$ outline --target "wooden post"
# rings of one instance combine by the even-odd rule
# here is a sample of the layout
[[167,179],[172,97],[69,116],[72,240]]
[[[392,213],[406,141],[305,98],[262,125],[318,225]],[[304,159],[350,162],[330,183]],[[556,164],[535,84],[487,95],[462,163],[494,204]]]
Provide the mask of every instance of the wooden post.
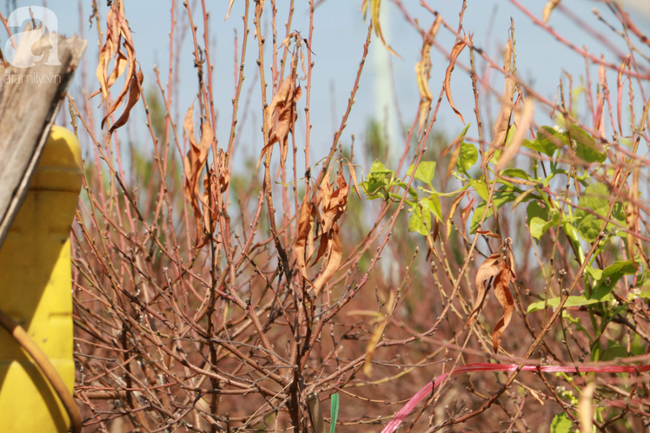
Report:
[[[42,62],[26,69],[21,69],[11,66],[4,69],[0,86],[0,248],[3,243],[9,229],[28,191],[31,178],[48,136],[51,127],[62,103],[73,75],[88,42],[75,36],[68,38],[58,36],[58,56],[60,65],[47,65]],[[46,60],[49,44],[48,39],[41,39],[31,47],[32,52],[44,51]]]

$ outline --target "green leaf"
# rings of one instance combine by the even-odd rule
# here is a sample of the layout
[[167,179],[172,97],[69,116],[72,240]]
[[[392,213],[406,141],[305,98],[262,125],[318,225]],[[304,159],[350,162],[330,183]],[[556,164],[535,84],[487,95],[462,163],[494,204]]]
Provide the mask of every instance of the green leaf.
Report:
[[461,141],[465,139],[464,138],[468,130],[471,125],[471,123],[468,123],[464,128],[460,134],[459,134],[457,138]]
[[[576,307],[596,304],[600,302],[612,300],[611,290],[623,275],[628,275],[636,273],[636,269],[632,260],[626,261],[617,261],[602,271],[600,280],[593,290],[591,297],[587,298],[583,295],[579,296],[570,296],[563,307]],[[545,301],[539,301],[529,305],[527,312],[530,313],[539,310],[544,309]],[[561,297],[548,299],[548,306],[554,308],[558,308]],[[587,270],[590,274],[597,269]],[[594,272],[597,276],[598,272]]]
[[377,160],[375,160],[371,166],[370,173],[371,174],[384,174],[393,173],[393,171],[386,168],[382,163]]
[[331,401],[330,405],[331,407],[330,433],[334,433],[335,432],[339,409],[339,395],[340,394],[336,393],[331,396]]
[[440,200],[437,195],[433,194],[427,198],[420,201],[421,205],[435,216],[439,222],[443,220]]
[[575,140],[576,144],[576,155],[583,160],[591,163],[596,162],[601,163],[605,161],[607,157],[605,153],[601,151],[593,138],[583,129],[577,125],[572,125],[568,128],[568,132],[572,140]]
[[[424,236],[428,236],[432,227],[430,213],[426,205],[421,206],[417,205],[412,208],[413,210],[409,219],[408,227],[409,231],[413,232],[417,232]],[[427,201],[425,198],[423,201]]]
[[[408,192],[411,197],[414,201],[418,199],[418,194],[416,190],[412,186],[408,188]],[[407,190],[408,184],[404,182],[399,181],[401,182],[394,182],[394,184],[398,185],[403,188]]]
[[569,222],[567,221],[563,221],[562,228],[563,226],[564,231],[571,241],[575,243],[579,243],[578,233],[576,228]]
[[[415,178],[423,182],[427,183],[431,183],[434,177],[435,173],[436,161],[421,161],[415,173]],[[407,176],[411,176],[414,166],[412,163],[407,172]]]
[[605,184],[601,183],[596,183],[586,187],[579,201],[580,206],[585,208],[596,209],[608,206],[608,198],[610,194],[608,188]]
[[386,188],[394,176],[394,172],[392,170],[388,170],[381,162],[375,160],[372,165],[366,181],[362,182],[361,185],[365,193],[371,200],[379,198],[387,199],[387,193]]
[[588,242],[595,242],[603,224],[604,218],[607,214],[609,209],[609,189],[605,184],[597,183],[588,186],[585,190],[580,198],[579,203],[580,207],[591,210],[599,215],[595,215],[582,209],[577,209],[575,213],[577,228],[582,238]]
[[569,433],[573,427],[573,423],[567,416],[565,412],[562,412],[554,417],[550,429],[550,433]]
[[566,134],[561,134],[551,127],[547,126],[542,126],[537,132],[535,141],[526,140],[521,144],[525,147],[552,157],[555,151],[559,148],[567,144],[568,140]]
[[530,231],[532,236],[537,239],[540,239],[547,230],[552,227],[556,225],[559,221],[559,214],[555,213],[551,221],[545,221],[538,217],[533,217],[530,223]]
[[530,180],[530,176],[527,174],[525,170],[517,168],[508,168],[501,171],[502,175],[514,178],[520,178],[526,180]]
[[[584,296],[569,296],[564,306],[565,307],[576,307],[589,305],[596,304],[602,301],[607,301],[610,299],[609,296],[604,299],[600,300],[594,299],[588,299]],[[546,302],[542,300],[531,304],[528,306],[527,313],[531,313],[539,310],[543,310]],[[556,297],[548,300],[548,307],[555,309],[558,307],[561,299],[560,297]]]
[[[500,190],[499,191],[495,191],[492,200],[492,206],[488,209],[487,214],[485,218],[485,221],[493,215],[494,209],[498,210],[502,206],[507,203],[511,202],[515,200],[516,196],[513,192],[509,192]],[[475,209],[471,225],[471,233],[474,233],[478,227],[478,225],[482,218],[485,211],[486,201],[484,201]]]
[[559,222],[559,213],[555,212],[550,212],[546,209],[541,207],[538,201],[532,201],[527,208],[527,222],[532,236],[537,239],[540,239],[543,234],[551,227],[556,226]]
[[[592,214],[587,214],[580,220],[577,227],[581,237],[586,241],[591,243],[596,241],[601,228],[603,223],[603,220]],[[607,212],[607,208],[596,209],[596,213],[602,214]]]
[[591,267],[588,267],[585,269],[588,274],[596,281],[600,280],[602,277],[603,270],[602,272],[602,270]]
[[602,300],[606,297],[610,297],[610,293],[620,279],[625,275],[631,275],[636,273],[637,269],[634,264],[633,260],[629,260],[625,261],[618,261],[609,266],[602,271],[601,277],[593,289],[591,299]]
[[479,195],[483,200],[487,201],[489,194],[487,187],[484,181],[482,180],[469,179],[468,181],[471,186],[476,190]]
[[466,172],[474,165],[475,165],[478,159],[478,150],[472,143],[461,142],[460,154],[457,163],[457,167],[462,171]]
[[627,350],[622,346],[620,342],[613,340],[608,340],[608,345],[606,350],[602,354],[600,358],[601,361],[610,361],[616,358],[624,358],[629,356]]

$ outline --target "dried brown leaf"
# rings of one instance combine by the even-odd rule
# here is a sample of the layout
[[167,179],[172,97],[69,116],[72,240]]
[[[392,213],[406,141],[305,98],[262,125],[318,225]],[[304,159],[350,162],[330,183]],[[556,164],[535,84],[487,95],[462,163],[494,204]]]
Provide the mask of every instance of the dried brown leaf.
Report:
[[514,137],[510,145],[506,147],[500,157],[495,170],[498,172],[505,168],[508,164],[518,152],[528,130],[532,122],[534,113],[534,102],[532,98],[527,98],[524,102],[518,128]]
[[481,235],[490,237],[498,239],[501,239],[501,236],[492,232],[488,230],[478,230],[477,228],[476,233]]
[[[123,2],[113,2],[107,14],[106,40],[100,51],[96,75],[101,88],[90,97],[93,97],[101,92],[102,96],[100,107],[108,98],[109,90],[120,76],[126,72],[126,78],[122,89],[111,105],[107,109],[106,114],[101,123],[102,128],[114,112],[126,101],[125,109],[119,119],[110,129],[110,133],[122,126],[127,122],[131,110],[138,100],[143,78],[141,70],[138,71],[134,46],[129,26],[124,14],[124,7]],[[109,73],[109,64],[114,57],[113,71]],[[126,54],[119,48],[123,44]]]
[[482,263],[477,272],[475,283],[477,291],[477,295],[472,313],[470,315],[468,322],[471,321],[472,317],[478,312],[483,302],[486,291],[485,282],[500,272],[499,260],[501,256],[500,253],[496,252],[489,257]]
[[394,292],[390,292],[390,297],[387,303],[388,314],[387,314],[385,319],[378,324],[367,345],[365,354],[366,356],[363,371],[366,376],[370,378],[372,371],[372,361],[377,345],[382,337],[392,311],[393,306],[394,304],[395,296]]
[[[375,34],[379,37],[381,41],[384,46],[389,52],[397,57],[401,57],[386,43],[381,29],[380,16],[380,6],[381,0],[369,0],[371,9],[371,21],[375,31]],[[365,6],[367,8],[367,2]]]
[[505,80],[505,93],[502,102],[502,106],[496,120],[494,127],[493,140],[481,164],[483,169],[489,163],[498,149],[505,145],[510,124],[511,117],[513,109],[513,105],[512,101],[516,90],[516,85],[514,80],[510,75],[514,73],[514,63],[515,55],[513,47],[514,43],[511,35],[510,35],[504,51],[504,71],[506,75]]
[[338,226],[335,222],[331,230],[330,230],[328,238],[328,249],[329,251],[324,270],[314,283],[314,288],[317,297],[325,285],[333,276],[338,269],[342,260],[342,244],[339,238],[339,230]]
[[140,98],[141,88],[142,90],[143,74],[141,70],[136,74],[138,75],[132,77],[131,80],[128,99],[125,108],[123,112],[116,122],[110,127],[109,133],[112,133],[116,129],[124,125],[128,121],[130,113],[132,109]]
[[418,135],[422,133],[429,111],[433,98],[429,86],[429,80],[431,76],[431,69],[432,65],[430,53],[433,41],[439,29],[442,22],[442,16],[438,15],[423,38],[423,43],[421,51],[421,60],[415,64],[415,70],[420,94],[420,99]]
[[545,6],[543,11],[543,15],[542,22],[545,24],[549,21],[551,13],[557,6],[561,1],[562,0],[549,0]]
[[306,281],[309,281],[306,264],[305,255],[305,250],[312,233],[313,227],[312,208],[309,191],[306,190],[300,210],[298,222],[298,228],[297,239],[294,248],[296,259],[296,263],[302,275]]
[[497,353],[499,348],[503,333],[510,323],[514,309],[514,300],[509,290],[509,285],[512,278],[510,268],[506,267],[502,262],[501,270],[495,278],[493,286],[496,298],[504,309],[503,315],[494,327],[492,335],[494,352]]
[[198,243],[201,236],[199,227],[202,214],[199,204],[199,198],[200,194],[199,183],[201,173],[207,160],[208,153],[213,137],[212,129],[209,122],[205,121],[202,124],[202,129],[201,138],[198,143],[194,135],[193,116],[193,104],[186,115],[183,125],[187,135],[190,147],[184,159],[185,185],[184,193],[186,197],[190,202],[194,211],[197,224],[197,231],[196,238]]
[[461,229],[464,235],[465,234],[466,226],[470,214],[474,207],[475,201],[475,197],[470,195],[470,197],[469,202],[465,208],[461,209],[461,220],[462,222]]
[[458,196],[452,203],[449,214],[446,221],[447,237],[448,239],[451,233],[451,223],[454,215],[461,201],[467,192],[468,191],[462,191]]
[[226,16],[224,20],[225,22],[228,19],[231,12],[231,9],[234,3],[234,0],[230,0],[228,8],[228,11]]
[[445,94],[451,107],[461,120],[465,124],[463,117],[459,111],[456,108],[452,98],[450,86],[451,79],[451,75],[454,69],[456,61],[458,57],[467,44],[464,40],[460,40],[462,41],[457,42],[452,49],[450,56],[450,63],[446,70],[444,82],[443,86],[444,88]]
[[358,184],[355,168],[351,161],[347,160],[347,164],[350,172],[350,176],[355,190],[357,194],[360,199],[362,198]]
[[302,94],[302,90],[300,85],[295,86],[296,78],[296,54],[294,53],[292,61],[292,70],[274,97],[271,103],[266,109],[266,120],[269,137],[268,143],[262,150],[258,162],[258,166],[266,153],[276,142],[279,144],[281,155],[279,170],[277,174],[278,177],[284,168],[288,152],[288,136],[290,132],[293,133],[293,129],[297,118],[296,105]]

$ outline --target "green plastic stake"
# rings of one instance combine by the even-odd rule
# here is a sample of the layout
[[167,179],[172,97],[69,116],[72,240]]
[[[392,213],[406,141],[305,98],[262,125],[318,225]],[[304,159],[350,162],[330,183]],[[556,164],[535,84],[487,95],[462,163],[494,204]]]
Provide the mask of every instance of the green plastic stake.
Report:
[[336,393],[331,396],[331,414],[330,433],[334,433],[336,428],[336,424],[338,416],[339,408],[339,395],[340,394]]

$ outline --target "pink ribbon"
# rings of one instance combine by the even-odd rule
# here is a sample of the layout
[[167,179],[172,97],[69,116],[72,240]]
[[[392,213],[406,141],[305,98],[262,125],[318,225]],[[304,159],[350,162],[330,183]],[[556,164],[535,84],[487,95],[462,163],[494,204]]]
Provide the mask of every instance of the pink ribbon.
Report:
[[[409,401],[393,418],[382,431],[382,433],[393,433],[420,402],[431,393],[432,389],[436,387],[449,376],[476,371],[498,371],[515,372],[520,366],[516,364],[509,364],[473,363],[458,368],[450,373],[446,373],[437,377],[434,382],[429,382],[409,400]],[[622,366],[618,365],[598,367],[594,366],[547,366],[525,365],[521,367],[521,371],[539,371],[551,373],[558,372],[562,372],[569,373],[576,372],[576,368],[581,372],[618,373],[634,373],[650,371],[650,365],[636,366]]]

